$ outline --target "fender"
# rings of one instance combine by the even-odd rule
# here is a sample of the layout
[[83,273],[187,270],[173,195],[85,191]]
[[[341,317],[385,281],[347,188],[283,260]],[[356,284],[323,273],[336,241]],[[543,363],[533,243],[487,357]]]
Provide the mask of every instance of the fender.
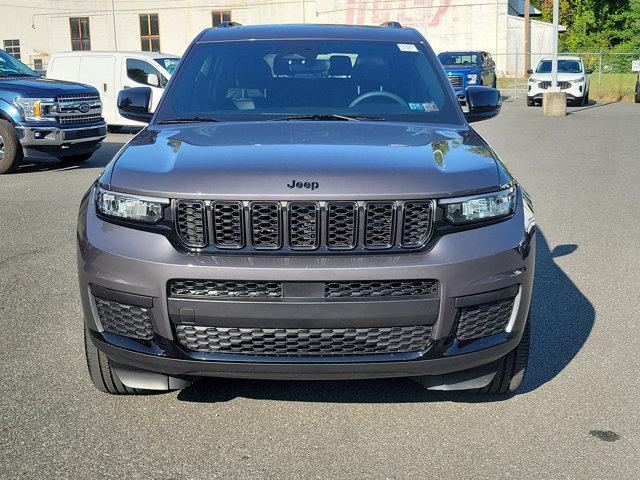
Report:
[[13,104],[8,102],[4,99],[0,97],[0,118],[4,119],[11,122],[14,126],[22,121],[22,116]]

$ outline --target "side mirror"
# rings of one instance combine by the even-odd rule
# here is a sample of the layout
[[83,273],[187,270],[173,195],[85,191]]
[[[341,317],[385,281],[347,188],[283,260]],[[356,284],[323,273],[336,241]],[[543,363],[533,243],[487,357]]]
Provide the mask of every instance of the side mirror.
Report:
[[591,74],[595,71],[592,69],[586,69],[585,72],[587,74]]
[[499,90],[490,87],[478,86],[469,86],[466,91],[466,101],[468,108],[468,112],[464,113],[468,122],[474,122],[488,119],[496,116],[500,112],[501,106],[501,95]]
[[135,87],[120,91],[118,96],[117,104],[119,113],[125,118],[131,120],[149,123],[153,115],[150,111],[152,94],[152,90],[148,87]]
[[155,87],[159,87],[160,85],[160,81],[157,75],[153,73],[149,74],[147,74],[147,76],[146,80],[148,85]]
[[526,73],[529,75],[532,75],[534,73],[533,69],[528,69]]

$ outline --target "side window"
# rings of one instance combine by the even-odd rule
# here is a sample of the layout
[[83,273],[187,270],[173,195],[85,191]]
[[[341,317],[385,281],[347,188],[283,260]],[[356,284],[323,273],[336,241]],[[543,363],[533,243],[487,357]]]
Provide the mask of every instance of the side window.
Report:
[[[127,77],[132,80],[140,84],[164,88],[167,82],[167,79],[163,77],[161,73],[149,63],[141,60],[128,58],[126,62],[127,72]],[[148,75],[154,75],[158,78],[159,84],[150,83]]]

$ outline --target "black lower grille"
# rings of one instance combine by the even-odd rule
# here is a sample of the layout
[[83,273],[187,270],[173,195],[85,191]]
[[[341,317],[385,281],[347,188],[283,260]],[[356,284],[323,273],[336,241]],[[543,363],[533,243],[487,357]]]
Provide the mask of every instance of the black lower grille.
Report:
[[431,326],[419,326],[376,328],[314,328],[310,329],[280,328],[267,329],[255,328],[238,328],[204,327],[185,325],[177,325],[176,331],[179,342],[190,351],[226,354],[272,355],[295,356],[344,355],[388,354],[422,351],[429,347],[431,330]]
[[169,294],[173,297],[228,297],[253,298],[257,297],[276,298],[282,297],[282,284],[279,282],[254,282],[232,281],[192,280],[181,279],[169,281]]
[[465,340],[481,338],[487,336],[504,331],[509,321],[513,307],[514,299],[510,298],[483,304],[461,308],[459,313],[459,317],[456,337],[460,340]]
[[130,305],[117,302],[96,297],[95,300],[100,321],[105,331],[137,339],[148,340],[152,339],[154,335],[149,309],[143,307]]
[[392,296],[436,295],[438,291],[438,284],[436,280],[400,280],[396,281],[381,281],[359,282],[327,282],[325,285],[325,298],[381,297]]

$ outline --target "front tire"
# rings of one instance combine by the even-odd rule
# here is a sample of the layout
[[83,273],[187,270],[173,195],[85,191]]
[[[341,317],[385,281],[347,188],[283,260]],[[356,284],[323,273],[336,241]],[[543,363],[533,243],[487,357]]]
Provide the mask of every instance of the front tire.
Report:
[[514,392],[521,384],[524,377],[528,362],[530,343],[530,319],[527,318],[523,334],[519,344],[510,352],[502,358],[497,372],[493,380],[487,386],[477,390],[478,393],[489,394],[508,394]]
[[121,382],[116,373],[112,368],[108,357],[94,346],[89,337],[89,332],[86,326],[84,332],[84,340],[86,357],[86,361],[90,378],[96,388],[102,392],[117,395],[141,395],[150,393],[150,391],[128,387]]
[[635,93],[635,103],[640,103],[640,79],[639,79],[636,84]]
[[0,174],[10,173],[15,171],[23,160],[23,151],[18,139],[16,130],[12,124],[5,120],[0,120]]
[[528,96],[527,101],[527,106],[531,107],[534,106],[535,106],[535,100],[533,98],[529,98]]
[[67,156],[59,157],[58,158],[61,163],[69,165],[77,165],[82,163],[91,158],[94,152],[90,152],[92,153],[87,153]]

